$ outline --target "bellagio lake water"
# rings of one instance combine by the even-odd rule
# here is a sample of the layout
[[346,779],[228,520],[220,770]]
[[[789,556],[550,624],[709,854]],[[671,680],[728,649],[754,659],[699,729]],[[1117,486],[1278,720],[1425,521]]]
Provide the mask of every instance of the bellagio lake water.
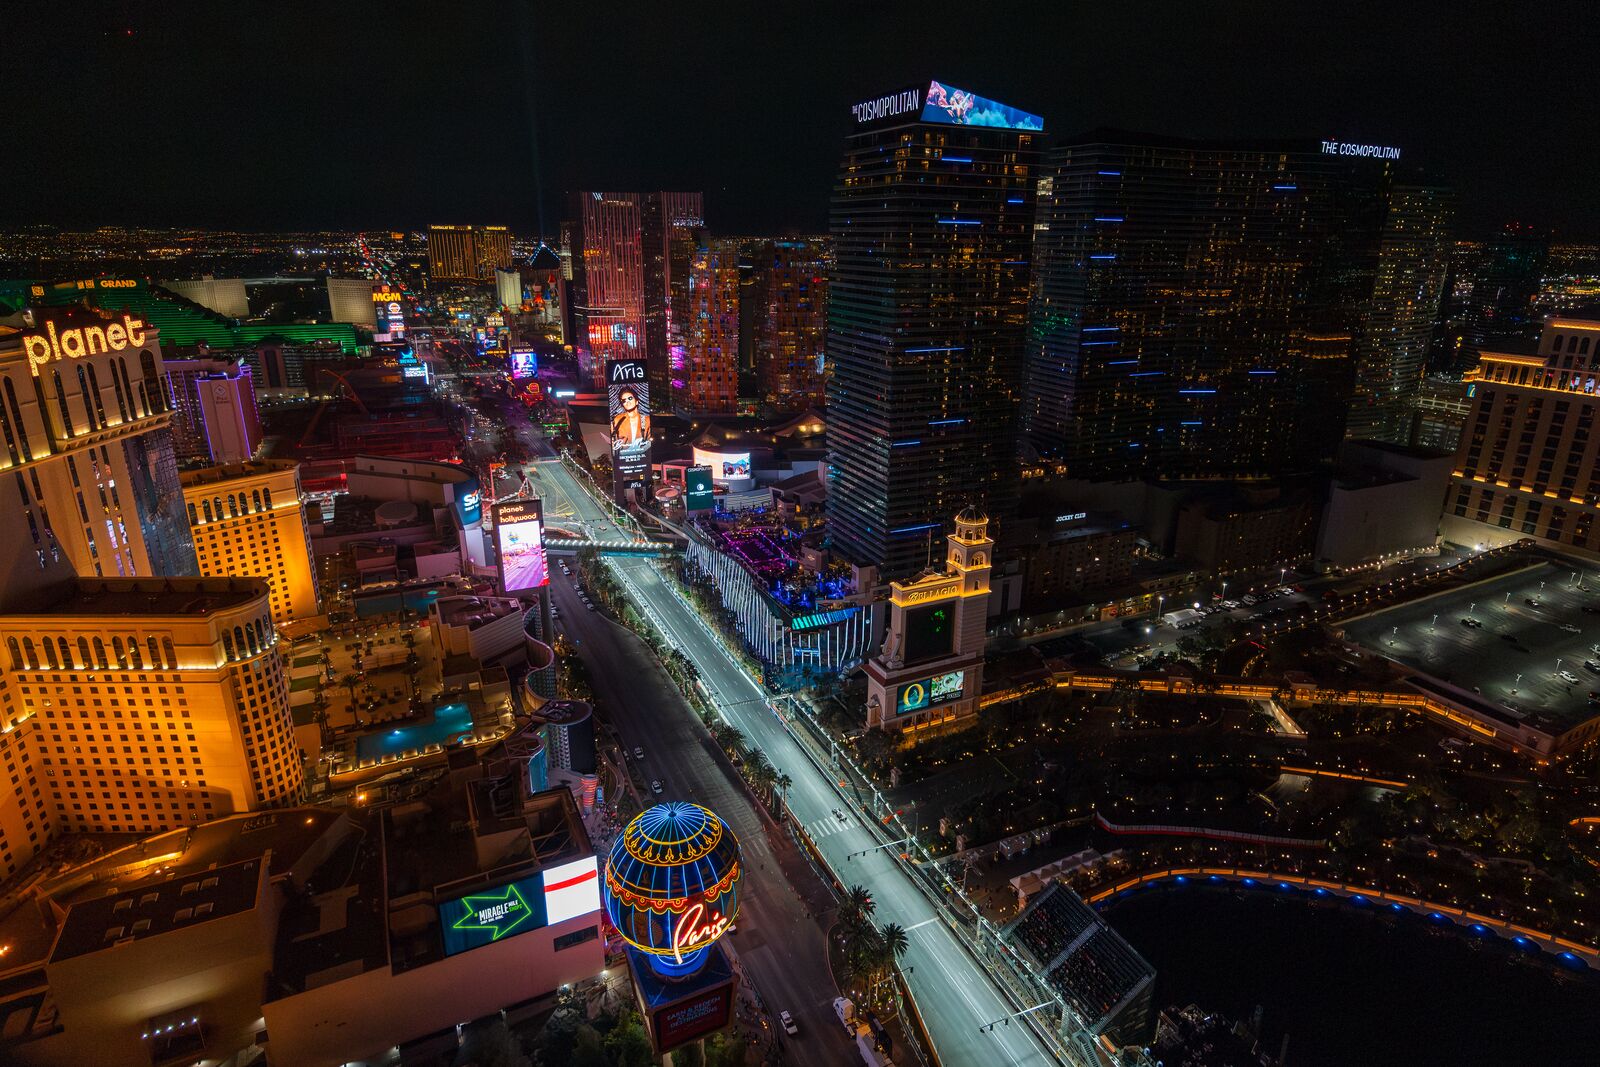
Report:
[[1558,1067],[1595,1064],[1600,1010],[1600,976],[1575,972],[1494,939],[1443,929],[1420,917],[1337,904],[1322,905],[1270,893],[1193,886],[1146,890],[1105,909],[1105,918],[1157,969],[1156,1005],[1163,1007],[1191,1004],[1245,1021],[1259,1004],[1263,1010],[1263,1048],[1276,1056],[1286,1033],[1288,1067],[1361,1067],[1489,1064]]

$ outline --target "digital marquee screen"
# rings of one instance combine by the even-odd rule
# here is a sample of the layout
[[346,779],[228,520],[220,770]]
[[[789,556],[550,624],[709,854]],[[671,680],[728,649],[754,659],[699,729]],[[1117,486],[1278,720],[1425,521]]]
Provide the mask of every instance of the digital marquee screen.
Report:
[[660,1010],[654,1018],[658,1047],[668,1050],[706,1033],[721,1029],[730,1022],[732,986],[725,986],[698,997]]
[[542,541],[542,506],[539,500],[518,500],[499,503],[495,510],[496,535],[503,589],[506,593],[539,588],[547,585],[549,580],[545,550]]
[[962,694],[964,679],[964,671],[954,671],[902,685],[897,689],[895,715],[901,715],[935,706],[959,698]]
[[905,613],[905,662],[914,663],[949,655],[953,648],[954,604],[943,603],[910,608]]
[[440,903],[437,907],[445,955],[451,955],[599,911],[600,903],[597,857],[588,856],[521,879]]
[[920,121],[1030,131],[1042,131],[1042,118],[998,102],[932,80],[929,86]]
[[610,422],[610,434],[614,476],[619,488],[642,487],[648,479],[650,467],[651,427],[651,408],[645,361],[641,359],[610,360],[605,364]]
[[751,473],[751,454],[747,452],[715,452],[695,447],[693,457],[696,464],[709,468],[714,482],[725,483],[732,480],[749,478]]
[[453,955],[549,925],[545,904],[545,896],[541,877],[536,875],[445,902],[437,906],[445,955]]
[[525,348],[513,348],[510,353],[510,376],[515,380],[527,379],[536,376],[538,367],[537,354],[533,349]]
[[715,497],[712,472],[708,466],[694,466],[685,470],[685,498],[687,511],[711,510],[714,506]]

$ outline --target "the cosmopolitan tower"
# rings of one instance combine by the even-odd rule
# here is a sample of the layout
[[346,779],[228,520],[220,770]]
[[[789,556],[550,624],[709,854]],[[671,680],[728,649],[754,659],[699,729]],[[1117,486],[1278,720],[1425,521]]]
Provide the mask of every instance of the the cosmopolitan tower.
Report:
[[1041,118],[936,82],[856,103],[832,202],[831,223],[836,259],[830,282],[828,360],[834,371],[828,389],[828,528],[833,549],[851,562],[879,566],[884,578],[905,578],[926,566],[945,517],[976,501],[1003,523],[1015,499],[1015,432],[1027,297],[1034,172],[1043,128]]

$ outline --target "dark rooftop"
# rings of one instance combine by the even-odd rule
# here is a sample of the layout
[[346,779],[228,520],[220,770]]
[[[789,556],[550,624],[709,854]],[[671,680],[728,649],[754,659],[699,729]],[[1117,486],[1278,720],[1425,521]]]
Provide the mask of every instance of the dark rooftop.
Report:
[[80,579],[41,591],[11,615],[85,616],[126,615],[149,616],[195,616],[232,608],[269,594],[268,582],[258,578],[197,578],[170,577],[135,579]]
[[54,963],[92,953],[131,939],[141,939],[256,908],[262,881],[262,858],[256,858],[211,870],[182,874],[153,885],[147,885],[75,904],[70,908],[50,959]]

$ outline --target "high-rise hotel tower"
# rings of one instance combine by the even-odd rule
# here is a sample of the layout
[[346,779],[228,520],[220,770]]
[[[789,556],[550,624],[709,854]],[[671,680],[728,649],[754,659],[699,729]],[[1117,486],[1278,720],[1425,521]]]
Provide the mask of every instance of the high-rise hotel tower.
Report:
[[879,566],[882,578],[903,578],[927,566],[942,535],[943,519],[973,503],[1003,523],[1015,500],[1015,433],[1027,298],[1034,181],[1043,124],[1039,117],[936,81],[855,104],[832,201],[831,223],[836,259],[831,277],[827,353],[833,373],[828,390],[828,529],[834,551],[855,563]]

